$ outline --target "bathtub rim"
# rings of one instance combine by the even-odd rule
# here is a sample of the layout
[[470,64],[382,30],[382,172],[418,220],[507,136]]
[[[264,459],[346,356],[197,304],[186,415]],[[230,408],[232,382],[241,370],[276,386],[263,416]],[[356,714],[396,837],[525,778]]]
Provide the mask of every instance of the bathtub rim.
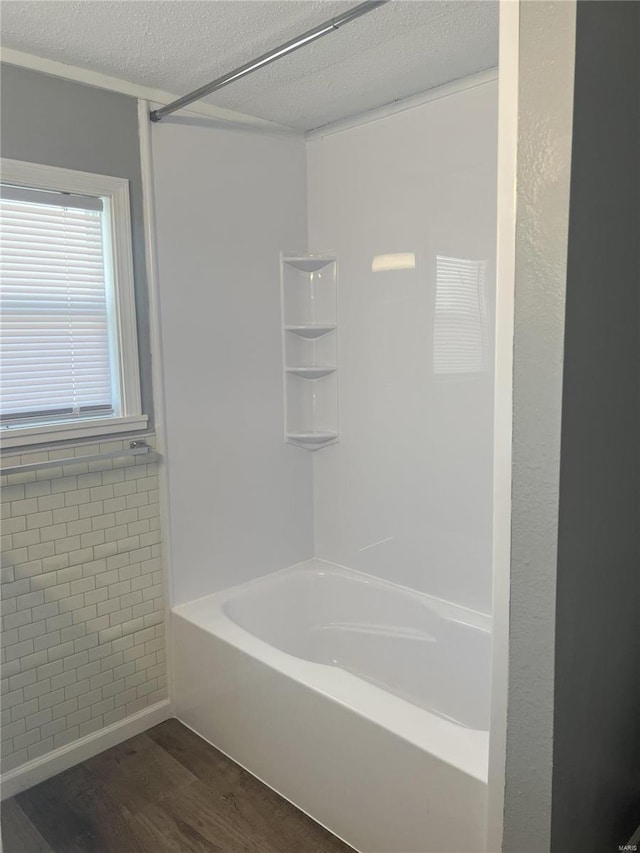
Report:
[[312,557],[283,568],[268,572],[233,585],[181,603],[173,605],[172,610],[176,612],[191,605],[222,596],[226,598],[237,597],[244,589],[272,582],[284,578],[290,574],[304,572],[346,575],[357,580],[363,580],[384,588],[390,588],[418,601],[428,601],[436,613],[448,619],[461,622],[492,634],[492,615],[442,598],[434,595],[392,582],[374,575],[318,557]]

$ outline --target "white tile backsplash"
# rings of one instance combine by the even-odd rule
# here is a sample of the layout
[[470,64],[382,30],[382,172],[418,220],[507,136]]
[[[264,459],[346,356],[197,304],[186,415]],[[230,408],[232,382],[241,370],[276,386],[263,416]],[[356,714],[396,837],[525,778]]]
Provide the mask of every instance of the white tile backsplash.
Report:
[[[57,468],[1,476],[2,540],[2,771],[7,771],[131,715],[167,697],[164,634],[164,584],[156,454],[96,462],[74,463]],[[125,448],[128,442],[110,441],[101,445],[79,445],[63,454],[79,456]],[[53,449],[48,455],[28,453],[4,461],[6,466],[62,457]]]

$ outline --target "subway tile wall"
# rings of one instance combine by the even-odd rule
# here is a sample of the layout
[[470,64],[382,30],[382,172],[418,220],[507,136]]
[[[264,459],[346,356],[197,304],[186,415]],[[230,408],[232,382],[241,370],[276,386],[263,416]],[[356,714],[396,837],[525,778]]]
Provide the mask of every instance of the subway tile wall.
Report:
[[[153,454],[76,464],[2,476],[0,483],[2,517],[1,768],[4,772],[120,720],[167,697],[164,626],[165,614],[157,467],[157,456]],[[3,457],[3,466],[109,452],[128,447],[128,439]]]

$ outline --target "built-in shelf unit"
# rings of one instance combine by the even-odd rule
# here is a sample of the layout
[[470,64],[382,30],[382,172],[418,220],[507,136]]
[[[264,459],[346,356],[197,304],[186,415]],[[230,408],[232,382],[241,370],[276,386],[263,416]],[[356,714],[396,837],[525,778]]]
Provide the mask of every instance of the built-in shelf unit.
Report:
[[289,443],[312,450],[317,450],[338,440],[337,313],[337,265],[335,256],[327,254],[293,255],[281,254],[281,290],[285,417],[285,440]]

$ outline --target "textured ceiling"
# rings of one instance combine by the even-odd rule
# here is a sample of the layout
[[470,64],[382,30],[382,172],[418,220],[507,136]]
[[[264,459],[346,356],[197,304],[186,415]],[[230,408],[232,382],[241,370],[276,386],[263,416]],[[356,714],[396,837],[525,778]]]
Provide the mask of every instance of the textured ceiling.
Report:
[[[4,0],[1,5],[2,45],[182,95],[356,4],[332,0],[105,0]],[[295,53],[208,97],[207,102],[293,127],[309,130],[497,65],[498,9],[494,0],[395,0]]]

